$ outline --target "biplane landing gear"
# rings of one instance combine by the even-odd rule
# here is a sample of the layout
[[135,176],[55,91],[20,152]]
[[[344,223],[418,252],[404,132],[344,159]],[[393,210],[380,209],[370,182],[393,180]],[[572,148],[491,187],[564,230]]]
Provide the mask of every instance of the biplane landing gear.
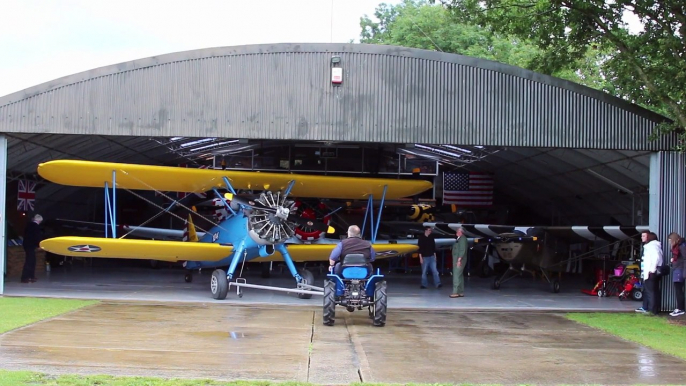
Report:
[[266,279],[270,278],[271,276],[271,266],[272,262],[262,262],[261,265],[261,278]]
[[185,274],[184,279],[186,283],[191,283],[193,279],[192,273],[190,271]]
[[216,269],[212,274],[211,281],[211,290],[213,298],[219,300],[224,300],[227,295],[229,287],[226,272],[220,269]]
[[[312,272],[306,269],[302,269],[298,272],[302,278],[301,284],[313,285],[314,283],[314,276]],[[298,296],[301,299],[310,299],[312,296],[312,294],[304,293],[299,293]]]

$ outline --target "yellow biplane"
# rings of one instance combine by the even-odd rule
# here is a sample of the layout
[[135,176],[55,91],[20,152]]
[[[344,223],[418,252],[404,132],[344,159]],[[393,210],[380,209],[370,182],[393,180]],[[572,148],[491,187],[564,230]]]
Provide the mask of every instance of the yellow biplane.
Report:
[[[416,195],[432,187],[429,181],[373,178],[305,175],[188,168],[67,160],[57,160],[39,164],[38,173],[45,179],[59,184],[86,187],[104,187],[106,200],[105,223],[111,227],[111,237],[84,237],[57,237],[44,240],[39,244],[42,249],[56,254],[70,256],[161,260],[173,262],[183,261],[186,269],[215,268],[211,280],[212,297],[224,300],[231,286],[261,287],[232,281],[238,263],[242,261],[275,261],[274,251],[278,251],[296,281],[297,289],[287,289],[304,299],[320,293],[322,289],[313,285],[313,274],[306,270],[297,270],[293,262],[326,261],[337,243],[333,240],[308,244],[290,243],[298,226],[329,228],[315,220],[298,216],[293,212],[294,200],[288,199],[290,195],[303,198],[367,199],[369,208],[373,209],[373,198],[381,198],[381,209],[384,199],[394,199]],[[213,190],[229,215],[206,232],[198,233],[189,222],[189,242],[129,239],[116,237],[116,210],[113,209],[117,188],[132,190],[147,190],[202,193]],[[376,234],[381,216],[380,209],[375,223],[371,209],[369,218],[372,235],[372,245],[378,258],[395,256],[417,251],[417,245],[413,243],[376,242]],[[262,191],[257,198],[247,198],[236,193],[240,189]],[[230,193],[223,195],[217,189],[227,189]],[[228,266],[228,272],[218,268]],[[366,214],[363,229],[367,222]]]

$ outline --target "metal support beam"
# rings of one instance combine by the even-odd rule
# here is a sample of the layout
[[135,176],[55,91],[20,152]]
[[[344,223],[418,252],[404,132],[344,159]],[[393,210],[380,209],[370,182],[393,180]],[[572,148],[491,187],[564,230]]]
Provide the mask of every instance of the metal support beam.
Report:
[[[649,229],[657,235],[662,242],[664,259],[668,264],[671,254],[667,236],[672,232],[677,232],[683,237],[686,233],[686,186],[684,182],[686,178],[686,155],[675,152],[662,151],[651,154],[650,163],[649,194]],[[675,289],[672,283],[672,273],[661,279],[661,311],[672,311],[676,305]]]
[[0,247],[0,267],[2,267],[2,274],[0,274],[0,295],[4,295],[4,275],[6,271],[6,250],[7,246],[6,233],[6,224],[7,220],[5,208],[6,208],[6,194],[7,188],[6,184],[7,166],[7,138],[3,136],[0,136],[0,206],[3,210],[0,213],[0,242],[2,243]]
[[379,209],[376,225],[373,231],[372,238],[371,242],[374,243],[376,242],[376,238],[378,231],[378,230],[380,223],[382,212],[386,194],[387,192],[387,185],[385,185],[383,191]]
[[276,291],[292,293],[297,293],[317,295],[323,296],[323,291],[316,291],[301,289],[295,289],[267,286],[250,284],[239,282],[229,282],[229,289],[233,286],[239,288],[243,287],[259,289]]
[[[370,211],[370,207],[372,206],[373,198],[370,194],[370,196],[368,199],[367,207],[366,208],[362,226],[361,231],[361,237],[364,237],[364,233],[369,215]],[[369,221],[373,223],[373,218]]]
[[113,239],[114,238],[116,238],[116,224],[117,226],[116,217],[116,170],[113,170],[112,173],[112,225],[111,223]]

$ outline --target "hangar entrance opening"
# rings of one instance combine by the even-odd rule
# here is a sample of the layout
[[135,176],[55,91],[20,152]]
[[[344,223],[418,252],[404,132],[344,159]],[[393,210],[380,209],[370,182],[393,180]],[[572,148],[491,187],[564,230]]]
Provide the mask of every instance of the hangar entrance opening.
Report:
[[[375,176],[400,179],[423,179],[433,183],[433,188],[413,197],[385,201],[378,238],[389,240],[415,240],[423,231],[422,223],[462,223],[500,225],[579,227],[628,226],[644,225],[647,219],[650,152],[627,151],[407,144],[379,144],[344,142],[291,141],[261,141],[240,139],[188,138],[147,138],[106,136],[78,137],[66,135],[14,135],[10,138],[7,197],[9,209],[19,199],[20,181],[35,183],[34,210],[46,218],[44,225],[47,237],[64,235],[104,237],[105,189],[62,186],[40,179],[35,170],[37,163],[59,158],[217,169],[323,175]],[[99,286],[121,294],[142,290],[149,297],[167,298],[162,292],[169,290],[177,297],[200,300],[205,296],[209,272],[204,272],[191,283],[185,282],[183,266],[160,261],[74,258],[47,254],[51,272],[45,272],[45,264],[38,266],[45,280],[28,288],[17,283],[18,259],[8,259],[8,286],[10,295],[14,291],[54,291],[56,286],[65,292],[96,291]],[[567,241],[558,237],[547,242],[559,255],[555,269],[565,301],[578,302],[585,298],[580,289],[593,287],[598,267],[603,264],[606,270],[621,261],[634,257],[635,244],[610,241],[602,234],[583,233],[577,229],[576,239]],[[187,192],[144,192],[119,189],[117,197],[117,222],[123,225],[182,230],[188,211],[178,205],[174,210],[177,216],[160,215],[161,208],[167,208],[175,200],[194,195]],[[468,268],[470,284],[486,299],[506,291],[529,291],[540,296],[548,296],[547,286],[540,276],[517,278],[503,285],[502,292],[492,290],[493,282],[509,268],[492,252],[472,243]],[[487,205],[444,204],[445,175],[470,172],[492,175],[492,192]],[[305,204],[319,217],[333,212],[330,223],[337,232],[326,236],[336,239],[343,237],[349,225],[362,223],[366,209],[366,200],[329,200],[324,197]],[[421,267],[416,256],[408,255],[376,263],[390,274],[409,296],[416,292]],[[289,286],[288,268],[279,263],[248,263],[241,274],[254,280]],[[450,266],[450,242],[439,246],[439,270],[447,287],[451,287]],[[19,210],[8,225],[8,238],[16,240],[26,219]],[[200,209],[195,224],[202,229],[210,226],[212,212]],[[213,196],[210,192],[203,197],[186,198],[186,207],[199,207]],[[304,263],[322,280],[326,264]],[[438,226],[435,233],[442,238],[454,237],[454,230]],[[475,227],[469,238],[489,237],[494,233]]]

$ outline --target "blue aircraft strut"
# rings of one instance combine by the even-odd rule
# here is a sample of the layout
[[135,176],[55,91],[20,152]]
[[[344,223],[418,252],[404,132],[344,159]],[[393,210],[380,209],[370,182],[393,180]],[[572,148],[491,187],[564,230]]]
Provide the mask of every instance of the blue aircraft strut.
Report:
[[218,192],[216,188],[213,188],[213,190],[217,196],[222,202],[225,208],[226,208],[234,215],[238,214],[236,213],[227,202],[225,198]]
[[110,226],[111,226],[112,238],[116,238],[116,170],[113,170],[112,175],[112,199],[110,202],[109,191],[109,185],[107,181],[105,181],[105,237],[108,238],[108,220],[112,220]]
[[374,224],[373,199],[373,195],[369,195],[367,206],[367,210],[365,211],[365,215],[361,232],[363,236],[365,231],[368,216],[369,216],[371,231],[371,242],[375,244],[378,231],[380,225],[380,221],[385,198],[387,191],[387,185],[385,185],[382,195],[379,209],[378,216],[376,220],[376,224]]

